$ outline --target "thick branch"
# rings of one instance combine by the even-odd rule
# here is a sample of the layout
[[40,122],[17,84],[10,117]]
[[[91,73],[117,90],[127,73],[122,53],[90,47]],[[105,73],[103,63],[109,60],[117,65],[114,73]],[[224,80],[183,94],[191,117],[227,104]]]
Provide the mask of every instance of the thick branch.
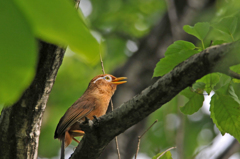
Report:
[[[79,158],[89,159],[93,159],[99,157],[102,151],[113,138],[123,132],[127,129],[140,121],[169,101],[175,96],[182,90],[191,85],[198,79],[209,73],[214,72],[222,72],[222,70],[227,70],[230,66],[235,65],[240,63],[240,59],[236,58],[238,53],[235,48],[240,44],[240,41],[235,43],[225,44],[218,46],[212,47],[202,52],[191,57],[176,67],[169,73],[160,78],[158,81],[151,86],[147,88],[138,95],[133,98],[116,109],[113,112],[101,117],[98,124],[92,127],[86,127],[86,124],[84,130],[86,133],[76,150],[72,156],[72,159]],[[231,51],[234,49],[236,51]]]
[[44,113],[47,101],[57,74],[59,68],[62,62],[64,51],[65,50],[61,49],[54,45],[41,42],[40,45],[39,55],[39,59],[36,74],[34,79],[32,83],[29,87],[23,94],[21,98],[13,105],[3,109],[0,118],[0,146],[1,144],[0,153],[1,159],[37,159],[38,151],[38,144],[43,113]]
[[[147,87],[153,84],[156,80],[156,78],[151,80],[153,73],[155,67],[160,58],[164,57],[164,54],[168,46],[173,43],[173,35],[171,32],[171,25],[167,13],[162,15],[162,16],[152,29],[150,33],[141,39],[136,41],[140,49],[130,57],[129,57],[125,64],[113,72],[113,75],[121,77],[128,76],[128,82],[118,88],[113,97],[113,101],[115,108],[119,106],[124,102],[127,101]],[[190,24],[200,15],[208,9],[214,6],[214,0],[196,1],[199,3],[192,3],[192,7],[189,7],[186,0],[174,0],[176,8],[178,19],[179,28],[183,28],[183,25]],[[137,136],[141,134],[145,129],[147,118],[146,118],[140,122],[118,136],[119,145],[121,153],[121,157],[125,159],[132,159],[132,158],[136,151],[137,140]],[[105,148],[99,159],[108,159],[117,158],[114,140]],[[190,41],[196,44],[196,39],[195,37],[187,35],[182,29],[177,31],[178,37],[182,40]]]

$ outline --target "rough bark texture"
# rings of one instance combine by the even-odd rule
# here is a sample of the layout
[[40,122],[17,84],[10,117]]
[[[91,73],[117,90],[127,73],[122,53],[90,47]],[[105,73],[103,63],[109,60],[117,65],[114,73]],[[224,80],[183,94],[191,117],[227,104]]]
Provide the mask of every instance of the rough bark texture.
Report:
[[64,50],[57,47],[57,46],[42,42],[40,42],[39,59],[36,74],[34,79],[32,83],[22,96],[16,103],[11,106],[4,108],[1,113],[0,120],[0,146],[1,144],[0,153],[1,159],[37,159],[38,151],[38,145],[41,125],[43,114],[45,110],[46,104],[54,82],[59,68],[62,62],[64,54]]
[[[191,6],[188,5],[189,1],[185,0],[175,0],[176,12],[178,17],[177,21],[175,18],[175,24],[178,24],[180,29],[171,29],[171,25],[169,18],[168,13],[164,14],[160,21],[153,28],[151,32],[145,37],[138,42],[139,50],[131,56],[125,64],[120,68],[111,74],[117,76],[121,76],[128,77],[128,82],[117,89],[116,93],[113,97],[114,106],[117,107],[124,102],[130,99],[135,95],[141,92],[145,88],[154,83],[156,79],[152,79],[153,72],[156,65],[160,58],[164,57],[164,54],[168,46],[172,43],[174,39],[180,39],[195,42],[192,36],[187,35],[182,29],[183,25],[189,24],[198,16],[204,11],[209,8],[213,6],[215,0],[204,0],[200,1],[196,0],[191,0]],[[119,142],[121,157],[124,159],[131,159],[136,151],[137,145],[137,138],[145,129],[146,120],[144,120],[130,128],[122,134],[117,137]],[[108,159],[117,158],[116,147],[114,139],[107,147],[99,158],[102,159]],[[175,31],[173,34],[172,30]],[[172,36],[176,36],[175,38]]]
[[207,49],[202,52],[191,57],[176,67],[169,73],[165,75],[152,85],[147,88],[138,95],[133,98],[116,109],[112,112],[104,116],[100,117],[98,121],[90,122],[89,124],[85,124],[81,125],[81,126],[86,133],[73,155],[70,157],[73,159],[81,158],[88,159],[94,159],[99,157],[103,150],[113,138],[123,132],[127,129],[133,125],[137,123],[159,108],[164,104],[169,101],[175,96],[182,90],[191,85],[198,79],[209,73],[218,72],[227,73],[226,70],[228,70],[230,66],[235,65],[240,63],[240,59],[236,58],[239,51],[239,47],[240,41],[235,43],[225,44],[218,46],[212,47]]

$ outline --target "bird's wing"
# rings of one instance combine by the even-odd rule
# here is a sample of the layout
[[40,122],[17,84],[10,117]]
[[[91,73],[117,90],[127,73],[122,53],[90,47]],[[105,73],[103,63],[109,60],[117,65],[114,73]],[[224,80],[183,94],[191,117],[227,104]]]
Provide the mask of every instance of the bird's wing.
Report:
[[71,126],[79,120],[85,117],[95,108],[95,104],[94,100],[81,100],[81,98],[78,100],[71,106],[60,120],[58,125],[56,129],[54,138],[57,138],[65,132],[67,128],[71,127]]

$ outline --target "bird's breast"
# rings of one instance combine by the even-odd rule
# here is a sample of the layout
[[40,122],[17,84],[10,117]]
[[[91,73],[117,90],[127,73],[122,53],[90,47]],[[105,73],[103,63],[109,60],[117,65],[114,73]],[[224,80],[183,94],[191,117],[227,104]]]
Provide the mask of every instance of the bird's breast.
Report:
[[105,114],[106,114],[106,112],[108,108],[108,107],[111,97],[107,96],[106,96],[102,95],[104,96],[99,96],[95,102],[96,102],[95,109],[94,111],[96,116],[99,117]]

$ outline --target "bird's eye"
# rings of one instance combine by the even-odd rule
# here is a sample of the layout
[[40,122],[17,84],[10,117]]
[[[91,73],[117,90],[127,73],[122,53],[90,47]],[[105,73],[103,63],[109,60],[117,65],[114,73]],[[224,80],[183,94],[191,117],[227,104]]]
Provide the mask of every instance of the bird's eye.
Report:
[[106,81],[111,81],[112,80],[110,76],[106,76],[104,77]]

